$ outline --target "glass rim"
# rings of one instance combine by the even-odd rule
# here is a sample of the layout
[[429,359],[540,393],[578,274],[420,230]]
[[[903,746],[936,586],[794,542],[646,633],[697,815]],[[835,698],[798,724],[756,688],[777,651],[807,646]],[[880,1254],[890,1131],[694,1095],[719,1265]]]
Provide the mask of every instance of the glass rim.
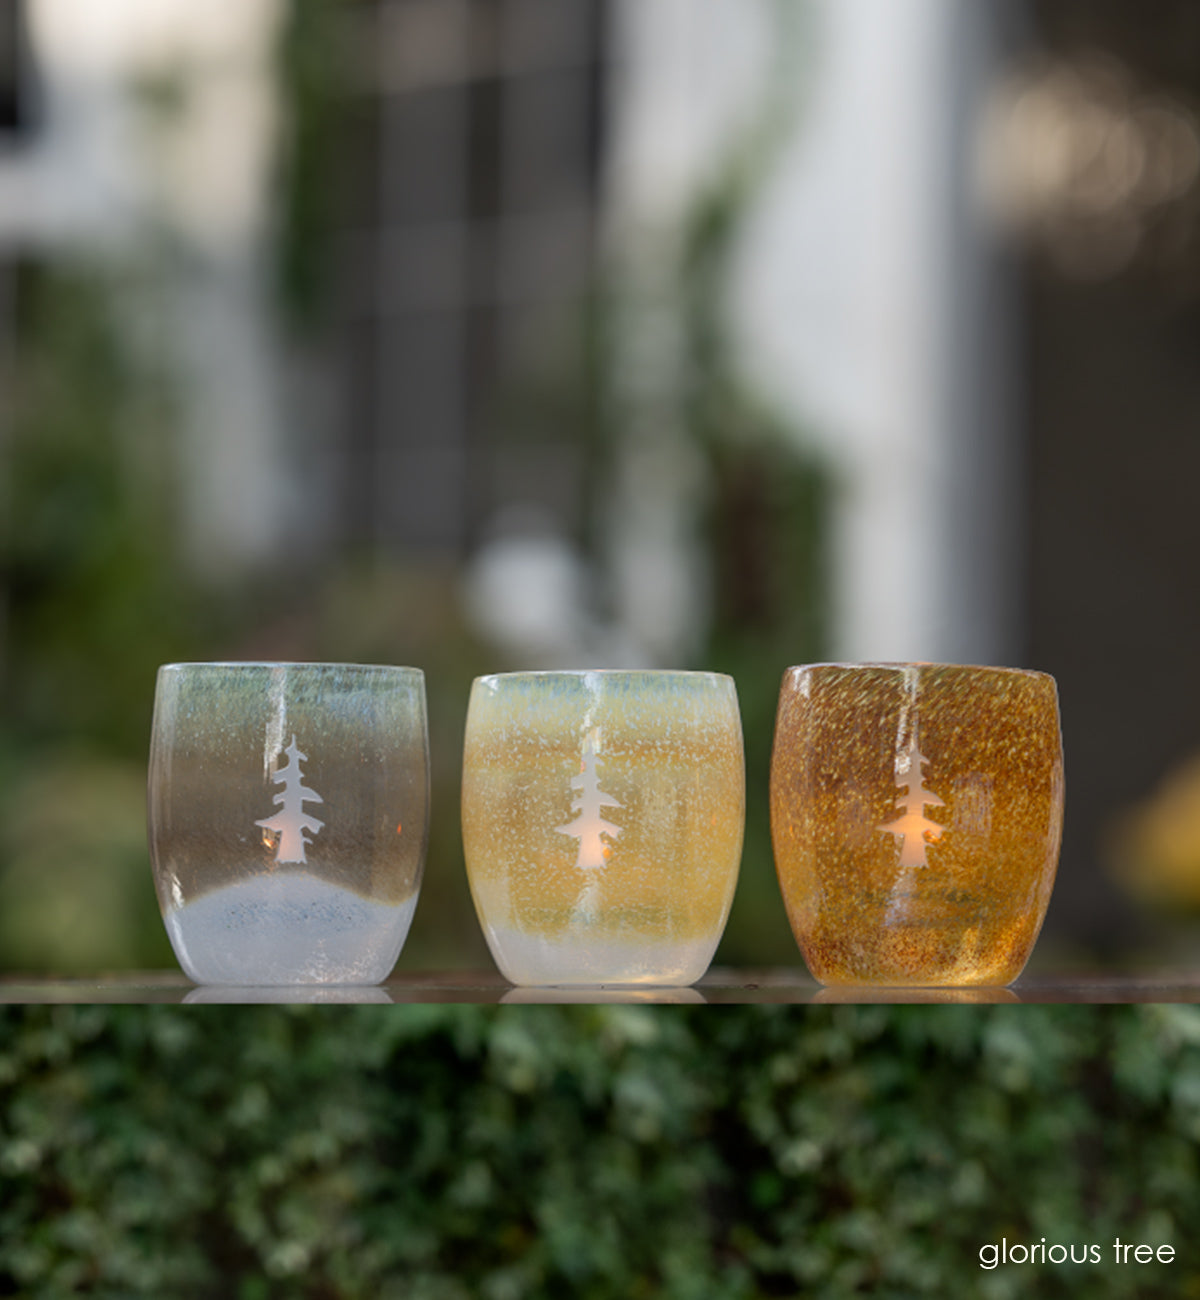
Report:
[[281,669],[339,670],[368,673],[413,674],[424,676],[424,670],[413,666],[370,664],[348,662],[326,661],[248,660],[214,660],[210,661],[185,661],[166,663],[159,666],[158,672],[185,670]]
[[712,670],[689,669],[635,668],[607,668],[585,669],[571,669],[518,670],[479,675],[474,678],[474,682],[492,682],[546,679],[583,679],[597,677],[613,679],[640,677],[648,677],[662,679],[706,679],[734,682],[732,675]]
[[986,673],[1007,674],[1039,678],[1054,682],[1053,675],[1042,670],[1002,665],[979,664],[933,661],[824,661],[813,663],[790,665],[784,670],[785,675],[815,669],[833,669],[856,670],[890,669],[903,670],[913,668],[942,670],[947,669],[973,673]]

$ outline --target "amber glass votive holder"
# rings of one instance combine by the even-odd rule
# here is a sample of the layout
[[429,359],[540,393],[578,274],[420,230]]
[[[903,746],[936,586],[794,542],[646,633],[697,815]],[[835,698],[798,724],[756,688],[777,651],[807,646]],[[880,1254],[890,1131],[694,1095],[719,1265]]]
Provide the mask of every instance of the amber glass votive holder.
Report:
[[954,664],[813,664],[789,668],[784,675],[777,714],[770,786],[772,835],[778,879],[794,934],[814,978],[828,985],[930,986],[1007,985],[1018,976],[1030,955],[1045,916],[1057,866],[1063,815],[1063,757],[1056,686],[1052,676],[1027,670]]
[[427,837],[429,772],[424,677],[419,669],[386,666],[300,663],[195,663],[164,665],[158,675],[149,765],[148,808],[150,850],[158,899],[170,941],[185,973],[199,984],[250,986],[378,984],[390,974],[409,931],[421,883]]
[[464,851],[471,892],[488,945],[501,972],[516,985],[689,985],[705,972],[725,926],[738,875],[743,836],[745,787],[742,733],[735,686],[728,676],[703,672],[635,671],[563,671],[501,674],[475,679],[470,697],[465,739],[462,809]]

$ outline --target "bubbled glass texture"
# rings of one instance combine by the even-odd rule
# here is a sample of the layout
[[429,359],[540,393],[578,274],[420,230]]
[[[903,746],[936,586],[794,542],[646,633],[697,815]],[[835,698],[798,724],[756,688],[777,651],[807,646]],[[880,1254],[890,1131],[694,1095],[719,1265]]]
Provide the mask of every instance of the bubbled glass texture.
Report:
[[745,787],[742,732],[733,680],[720,674],[647,671],[503,674],[475,680],[466,727],[462,807],[464,847],[472,895],[489,946],[504,976],[519,985],[689,985],[707,969],[726,922],[738,874],[743,834]]
[[428,759],[424,677],[417,669],[335,664],[177,664],[159,669],[148,784],[149,835],[156,890],[168,934],[184,971],[199,984],[376,984],[390,973],[409,930],[423,871],[428,821]]
[[1063,761],[1056,687],[1050,676],[1024,670],[932,664],[823,665],[793,667],[785,674],[779,702],[770,785],[772,832],[777,872],[792,928],[813,976],[827,985],[1006,985],[1018,976],[1031,952],[1046,913],[1057,865],[1063,814]]

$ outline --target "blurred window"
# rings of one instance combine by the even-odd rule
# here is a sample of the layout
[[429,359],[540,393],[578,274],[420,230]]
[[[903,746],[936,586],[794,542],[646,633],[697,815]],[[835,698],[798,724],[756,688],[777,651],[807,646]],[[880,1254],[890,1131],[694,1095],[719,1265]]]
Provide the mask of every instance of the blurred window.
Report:
[[389,548],[462,556],[477,538],[478,524],[502,505],[497,484],[512,481],[496,439],[495,398],[505,380],[531,367],[548,350],[586,287],[592,264],[604,65],[604,0],[376,0],[354,10],[361,104],[355,113],[373,179],[345,237],[347,376],[351,396],[347,528],[351,538]]

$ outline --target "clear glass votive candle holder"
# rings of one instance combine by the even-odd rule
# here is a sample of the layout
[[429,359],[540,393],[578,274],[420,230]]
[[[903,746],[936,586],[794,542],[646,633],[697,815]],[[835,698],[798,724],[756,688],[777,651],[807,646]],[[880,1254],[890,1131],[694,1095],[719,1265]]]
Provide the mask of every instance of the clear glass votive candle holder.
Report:
[[1050,675],[1017,669],[923,664],[822,664],[788,668],[784,676],[778,708],[770,785],[772,834],[778,878],[793,931],[813,976],[826,985],[932,986],[1007,985],[1018,976],[1030,955],[1046,913],[1057,866],[1063,818],[1063,758],[1056,685]]
[[564,671],[501,674],[475,679],[466,724],[462,802],[463,843],[471,892],[487,942],[501,972],[516,985],[689,985],[707,970],[727,920],[739,870],[744,821],[745,783],[741,721],[733,679],[705,672],[641,671]]
[[197,983],[230,985],[377,984],[388,976],[407,936],[419,892],[427,839],[429,773],[424,675],[418,668],[300,663],[195,663],[165,665],[158,672],[148,778],[148,829],[155,884],[166,929],[184,972]]

